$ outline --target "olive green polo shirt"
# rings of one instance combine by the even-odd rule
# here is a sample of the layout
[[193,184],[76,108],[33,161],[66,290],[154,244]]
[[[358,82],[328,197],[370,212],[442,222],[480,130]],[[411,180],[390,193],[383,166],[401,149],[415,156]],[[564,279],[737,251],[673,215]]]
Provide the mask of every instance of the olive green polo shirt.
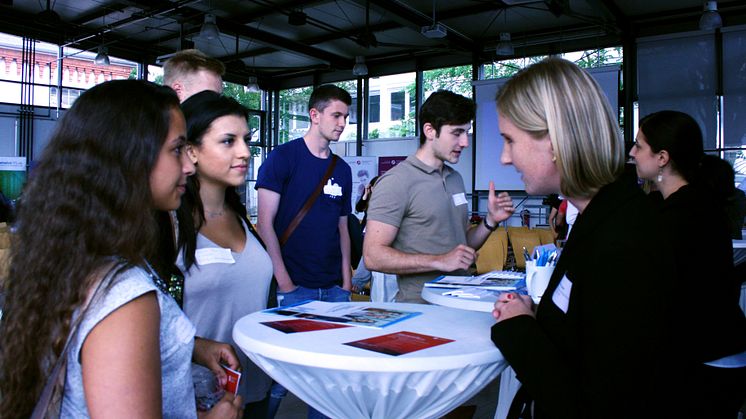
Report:
[[[468,206],[463,179],[457,171],[444,164],[441,170],[428,166],[412,154],[404,161],[382,175],[375,185],[369,202],[368,219],[378,221],[398,228],[398,233],[392,244],[393,248],[406,253],[415,254],[440,254],[447,253],[460,244],[466,244],[466,232],[468,228]],[[438,272],[431,272],[422,274],[400,275],[400,278],[434,278],[444,273]],[[451,274],[466,275],[466,271],[458,271]]]

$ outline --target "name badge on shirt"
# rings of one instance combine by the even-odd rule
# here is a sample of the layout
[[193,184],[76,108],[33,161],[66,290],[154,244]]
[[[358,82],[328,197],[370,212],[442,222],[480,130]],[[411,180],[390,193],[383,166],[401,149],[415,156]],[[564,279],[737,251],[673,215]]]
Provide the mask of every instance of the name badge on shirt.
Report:
[[452,197],[455,206],[458,206],[467,204],[465,193],[459,193],[457,194],[453,194]]
[[567,313],[571,291],[573,285],[571,281],[564,275],[560,282],[558,286],[555,290],[552,296],[552,300],[555,305],[563,311],[563,313]]
[[225,264],[234,264],[235,262],[230,249],[217,247],[213,248],[207,248],[197,249],[195,253],[195,258],[198,265],[204,265],[220,263]]

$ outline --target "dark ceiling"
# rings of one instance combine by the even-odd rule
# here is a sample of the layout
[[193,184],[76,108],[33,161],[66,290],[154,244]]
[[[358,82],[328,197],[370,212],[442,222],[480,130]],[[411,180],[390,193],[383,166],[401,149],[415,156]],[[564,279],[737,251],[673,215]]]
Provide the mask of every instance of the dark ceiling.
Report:
[[[330,0],[308,1],[286,0],[55,0],[0,0],[0,31],[92,51],[104,42],[112,56],[153,64],[180,49],[193,46],[222,60],[228,67],[227,80],[244,83],[249,76],[258,76],[264,88],[307,84],[314,80],[340,80],[353,78],[351,72],[356,56],[365,56],[370,76],[495,60],[495,49],[501,32],[511,33],[516,57],[620,45],[640,36],[695,30],[704,5],[702,0],[554,0],[538,1],[516,0]],[[726,27],[746,23],[746,0],[717,2]],[[207,13],[215,15],[220,37],[207,40],[199,33]],[[435,20],[448,32],[444,38],[432,39],[422,35],[422,27],[433,24],[433,7]]]

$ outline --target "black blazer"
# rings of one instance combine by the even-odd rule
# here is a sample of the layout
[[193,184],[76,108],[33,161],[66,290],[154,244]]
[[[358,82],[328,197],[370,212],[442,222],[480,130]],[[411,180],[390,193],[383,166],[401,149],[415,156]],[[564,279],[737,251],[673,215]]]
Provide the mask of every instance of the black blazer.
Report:
[[[662,214],[667,233],[671,237],[676,266],[677,314],[677,334],[682,340],[680,347],[689,349],[678,354],[686,355],[686,361],[699,364],[746,351],[746,319],[739,305],[741,279],[734,276],[732,243],[727,216],[717,200],[706,192],[687,184],[669,196],[661,205]],[[704,302],[697,296],[705,295]]]
[[[537,418],[626,418],[657,417],[656,409],[669,407],[655,389],[668,388],[667,360],[670,307],[672,256],[664,242],[655,208],[637,186],[617,181],[602,188],[578,217],[538,309],[536,318],[520,316],[497,323],[492,329],[492,339],[514,369],[526,392],[534,399]],[[572,285],[566,314],[553,301],[553,295],[563,278]]]

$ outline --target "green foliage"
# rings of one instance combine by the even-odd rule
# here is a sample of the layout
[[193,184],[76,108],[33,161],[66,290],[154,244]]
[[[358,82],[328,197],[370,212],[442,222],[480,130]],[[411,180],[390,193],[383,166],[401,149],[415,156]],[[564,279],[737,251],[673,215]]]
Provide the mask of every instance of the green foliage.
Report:
[[368,139],[375,139],[380,138],[380,131],[376,128],[369,132]]
[[[333,83],[330,83],[345,90],[349,93],[352,94],[357,91],[357,81],[355,80],[350,80],[346,81],[342,81]],[[310,97],[310,93],[309,91],[309,95]]]
[[261,93],[257,92],[248,92],[244,86],[238,84],[227,82],[223,82],[223,95],[233,98],[249,109],[257,110],[261,109]]
[[388,131],[387,138],[403,137],[407,137],[415,135],[415,127],[414,112],[412,111],[408,117],[403,120],[400,124],[393,125]]
[[[431,70],[423,72],[423,91],[427,93],[436,91],[441,89],[446,90],[469,97],[471,97],[472,93],[471,80],[472,82],[472,73],[470,64],[464,66],[450,67]],[[411,91],[414,92],[414,84],[412,84]]]
[[[612,64],[621,63],[622,51],[622,47],[614,47],[614,48],[591,50],[585,51],[581,57],[574,61],[578,66],[584,68],[592,68]],[[613,50],[616,54],[611,54]]]
[[[257,92],[248,92],[244,86],[238,84],[227,82],[223,82],[223,95],[234,99],[247,108],[253,110],[261,110],[261,93]],[[250,138],[255,138],[256,133],[261,129],[257,119],[251,115],[249,115],[249,131]],[[259,155],[260,151],[259,147],[251,147],[252,156]]]
[[535,57],[530,57],[515,59],[504,60],[491,63],[484,66],[484,79],[503,78],[510,77],[514,75],[523,68],[527,67],[546,58],[548,56],[533,56]]
[[309,120],[307,115],[298,115],[289,111],[294,107],[293,105],[298,104],[304,108],[313,90],[311,86],[305,87],[284,90],[280,91],[279,97],[280,107],[278,120],[280,125],[278,141],[278,144],[282,144],[291,140],[290,123],[293,119]]

